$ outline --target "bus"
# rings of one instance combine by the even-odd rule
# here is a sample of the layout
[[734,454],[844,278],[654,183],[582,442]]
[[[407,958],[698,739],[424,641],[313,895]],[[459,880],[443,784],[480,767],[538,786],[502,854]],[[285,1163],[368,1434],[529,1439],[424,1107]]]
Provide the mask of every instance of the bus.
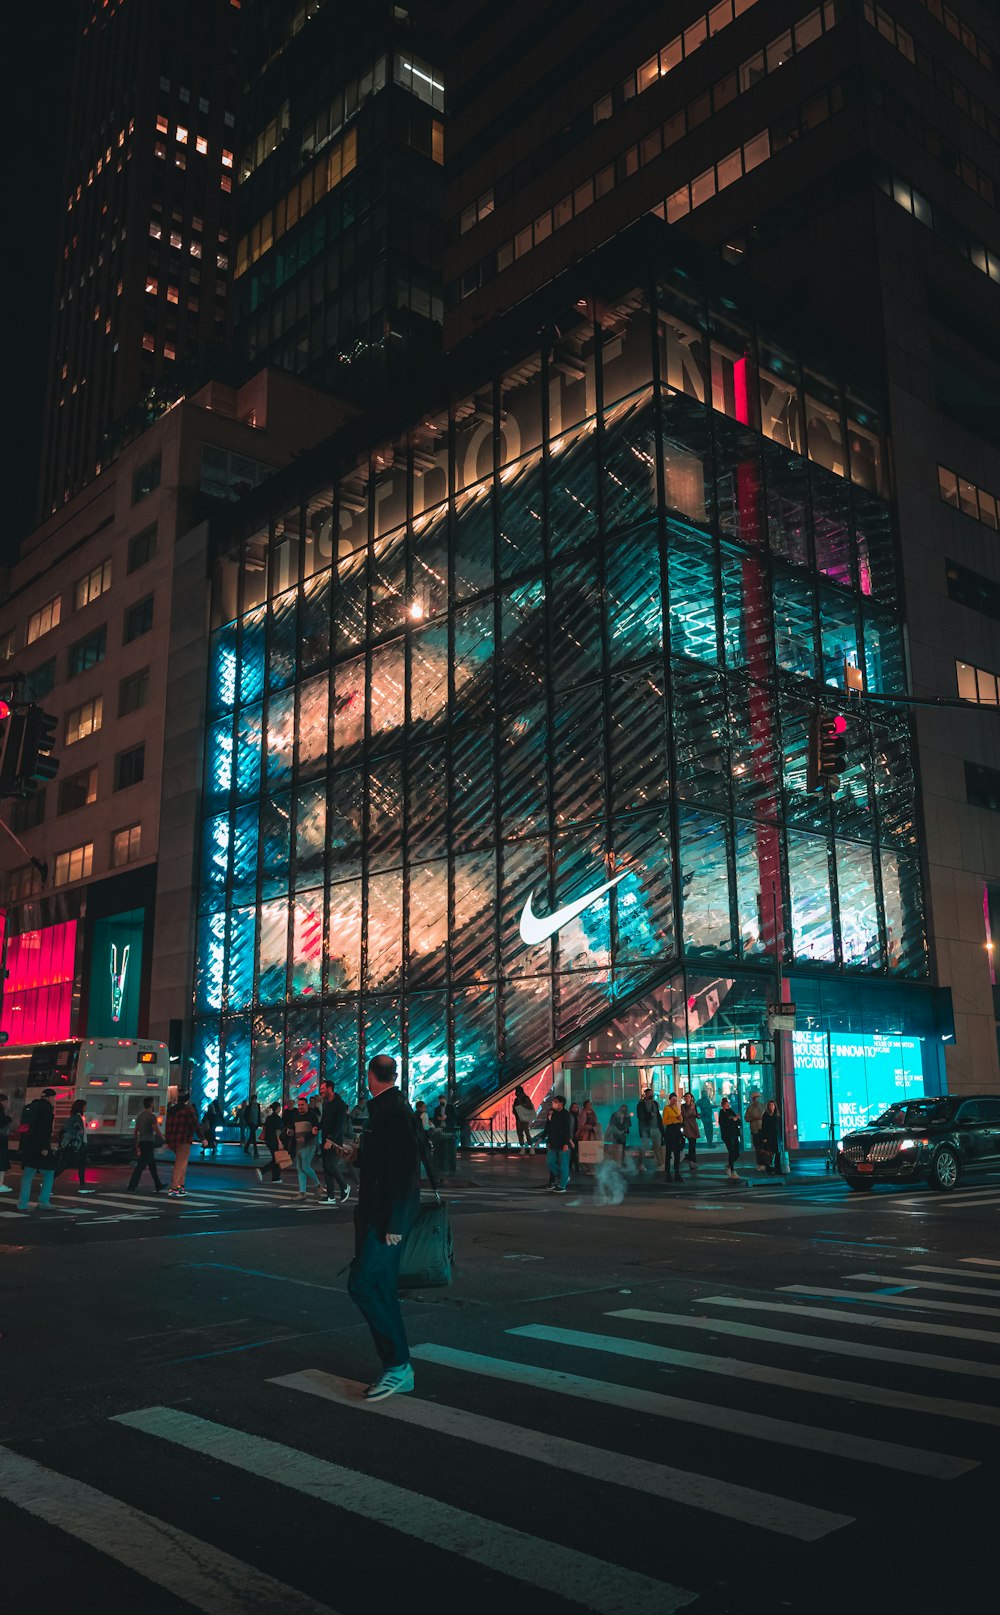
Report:
[[7,1094],[13,1125],[8,1143],[16,1150],[19,1144],[18,1126],[23,1108],[48,1088],[56,1090],[54,1135],[56,1139],[76,1099],[86,1099],[87,1150],[91,1156],[132,1151],[134,1123],[146,1097],[153,1094],[156,1112],[162,1123],[167,1103],[174,1098],[168,1047],[164,1043],[139,1039],[88,1038],[0,1048],[0,1092]]

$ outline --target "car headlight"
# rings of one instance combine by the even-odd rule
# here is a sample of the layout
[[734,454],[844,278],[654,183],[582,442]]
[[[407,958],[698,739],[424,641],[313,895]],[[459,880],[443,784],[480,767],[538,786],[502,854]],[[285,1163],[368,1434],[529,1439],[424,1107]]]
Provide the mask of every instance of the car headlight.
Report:
[[843,1139],[838,1139],[836,1145],[836,1149],[838,1153],[843,1152],[844,1148],[844,1143]]

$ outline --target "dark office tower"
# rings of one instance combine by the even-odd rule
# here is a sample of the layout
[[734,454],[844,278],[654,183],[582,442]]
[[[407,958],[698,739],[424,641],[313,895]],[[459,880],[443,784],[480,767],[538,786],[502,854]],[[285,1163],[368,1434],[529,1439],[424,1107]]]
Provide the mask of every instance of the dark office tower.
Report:
[[43,518],[95,477],[127,433],[146,423],[143,401],[154,391],[164,401],[183,392],[199,360],[225,333],[237,99],[234,51],[240,0],[90,0],[81,8],[66,177],[64,240],[53,331],[40,491]]
[[233,319],[238,341],[254,362],[273,364],[347,396],[368,397],[385,378],[397,378],[439,351],[443,304],[440,277],[443,202],[444,98],[439,31],[426,6],[357,5],[345,22],[345,7],[320,0],[254,0],[244,5],[242,56],[245,74],[238,180]]
[[[1000,670],[1000,169],[1000,25],[995,5],[970,0],[680,0],[672,6],[579,0],[571,7],[515,1],[503,9],[468,0],[454,35],[449,74],[448,244],[446,248],[446,344],[453,345],[643,214],[655,213],[789,298],[825,342],[842,332],[863,345],[884,386],[892,448],[893,524],[903,563],[909,687],[920,697],[962,697],[996,707]],[[926,864],[932,961],[940,983],[955,986],[956,1035],[947,1060],[952,1084],[996,1087],[999,996],[993,959],[1000,916],[1000,729],[993,715],[917,710],[922,844]],[[773,552],[794,555],[789,533],[815,502],[811,466],[843,467],[863,421],[838,418],[826,374],[789,370],[780,343],[746,354],[768,401],[758,429],[788,450],[787,486],[772,479],[768,508]],[[818,676],[835,683],[858,653],[846,620],[839,640],[815,622]],[[901,710],[882,709],[886,767],[892,769]],[[824,543],[832,556],[849,515],[827,511]],[[789,414],[782,397],[802,385],[803,415]],[[833,600],[839,583],[833,561],[826,570]],[[714,340],[691,324],[693,344]]]

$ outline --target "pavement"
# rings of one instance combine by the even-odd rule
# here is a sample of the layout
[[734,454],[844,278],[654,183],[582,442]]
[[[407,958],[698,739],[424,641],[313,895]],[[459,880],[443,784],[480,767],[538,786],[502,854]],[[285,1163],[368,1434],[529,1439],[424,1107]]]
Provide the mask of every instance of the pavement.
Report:
[[458,1252],[453,1286],[406,1299],[416,1390],[372,1407],[359,1394],[375,1370],[370,1339],[344,1289],[353,1240],[351,1209],[299,1203],[292,1186],[270,1188],[230,1154],[190,1168],[184,1201],[125,1191],[125,1167],[96,1167],[92,1197],[60,1178],[52,1212],[18,1213],[0,1197],[0,1535],[9,1603],[99,1611],[126,1602],[148,1612],[380,1615],[400,1611],[596,1611],[600,1615],[844,1610],[924,1611],[989,1607],[996,1596],[996,1506],[1000,1443],[1000,1172],[967,1180],[950,1196],[917,1187],[853,1195],[818,1162],[780,1181],[754,1175],[732,1185],[712,1158],[675,1188],[654,1177],[629,1181],[621,1204],[601,1205],[591,1180],[550,1196],[541,1159],[465,1158],[447,1189]]

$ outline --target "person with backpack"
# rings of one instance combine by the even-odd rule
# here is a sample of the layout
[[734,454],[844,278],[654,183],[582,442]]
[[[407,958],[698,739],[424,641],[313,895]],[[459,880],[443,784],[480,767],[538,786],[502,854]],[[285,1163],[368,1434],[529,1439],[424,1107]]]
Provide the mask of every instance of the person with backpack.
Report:
[[351,1190],[343,1169],[343,1161],[346,1133],[351,1124],[345,1100],[338,1094],[332,1081],[326,1079],[321,1086],[323,1101],[320,1116],[320,1139],[321,1161],[325,1181],[326,1195],[325,1204],[343,1204],[349,1199]]
[[4,1194],[13,1192],[12,1188],[4,1184],[5,1173],[10,1169],[9,1136],[12,1129],[12,1119],[6,1107],[8,1099],[6,1094],[0,1093],[0,1193]]
[[158,1176],[155,1149],[165,1143],[154,1108],[154,1096],[148,1095],[143,1100],[143,1106],[136,1120],[134,1132],[136,1162],[127,1187],[127,1192],[135,1192],[144,1170],[148,1170],[153,1183],[155,1194],[161,1193],[165,1187]]
[[514,1092],[513,1109],[517,1138],[517,1146],[530,1153],[532,1145],[531,1128],[536,1110],[527,1095],[523,1085],[518,1085]]
[[182,1197],[186,1194],[185,1179],[193,1142],[196,1136],[204,1143],[204,1137],[188,1092],[179,1092],[176,1102],[168,1107],[166,1118],[166,1145],[174,1154],[174,1163],[168,1197]]
[[22,1176],[17,1209],[25,1213],[31,1209],[30,1195],[32,1183],[36,1173],[40,1175],[41,1181],[38,1203],[38,1209],[49,1209],[55,1175],[56,1161],[52,1138],[55,1112],[53,1102],[57,1094],[54,1089],[48,1088],[22,1112],[19,1133]]
[[70,1115],[59,1136],[59,1148],[62,1168],[75,1168],[78,1178],[78,1194],[91,1194],[96,1191],[86,1185],[86,1169],[87,1161],[85,1116],[87,1101],[81,1098],[73,1102]]

